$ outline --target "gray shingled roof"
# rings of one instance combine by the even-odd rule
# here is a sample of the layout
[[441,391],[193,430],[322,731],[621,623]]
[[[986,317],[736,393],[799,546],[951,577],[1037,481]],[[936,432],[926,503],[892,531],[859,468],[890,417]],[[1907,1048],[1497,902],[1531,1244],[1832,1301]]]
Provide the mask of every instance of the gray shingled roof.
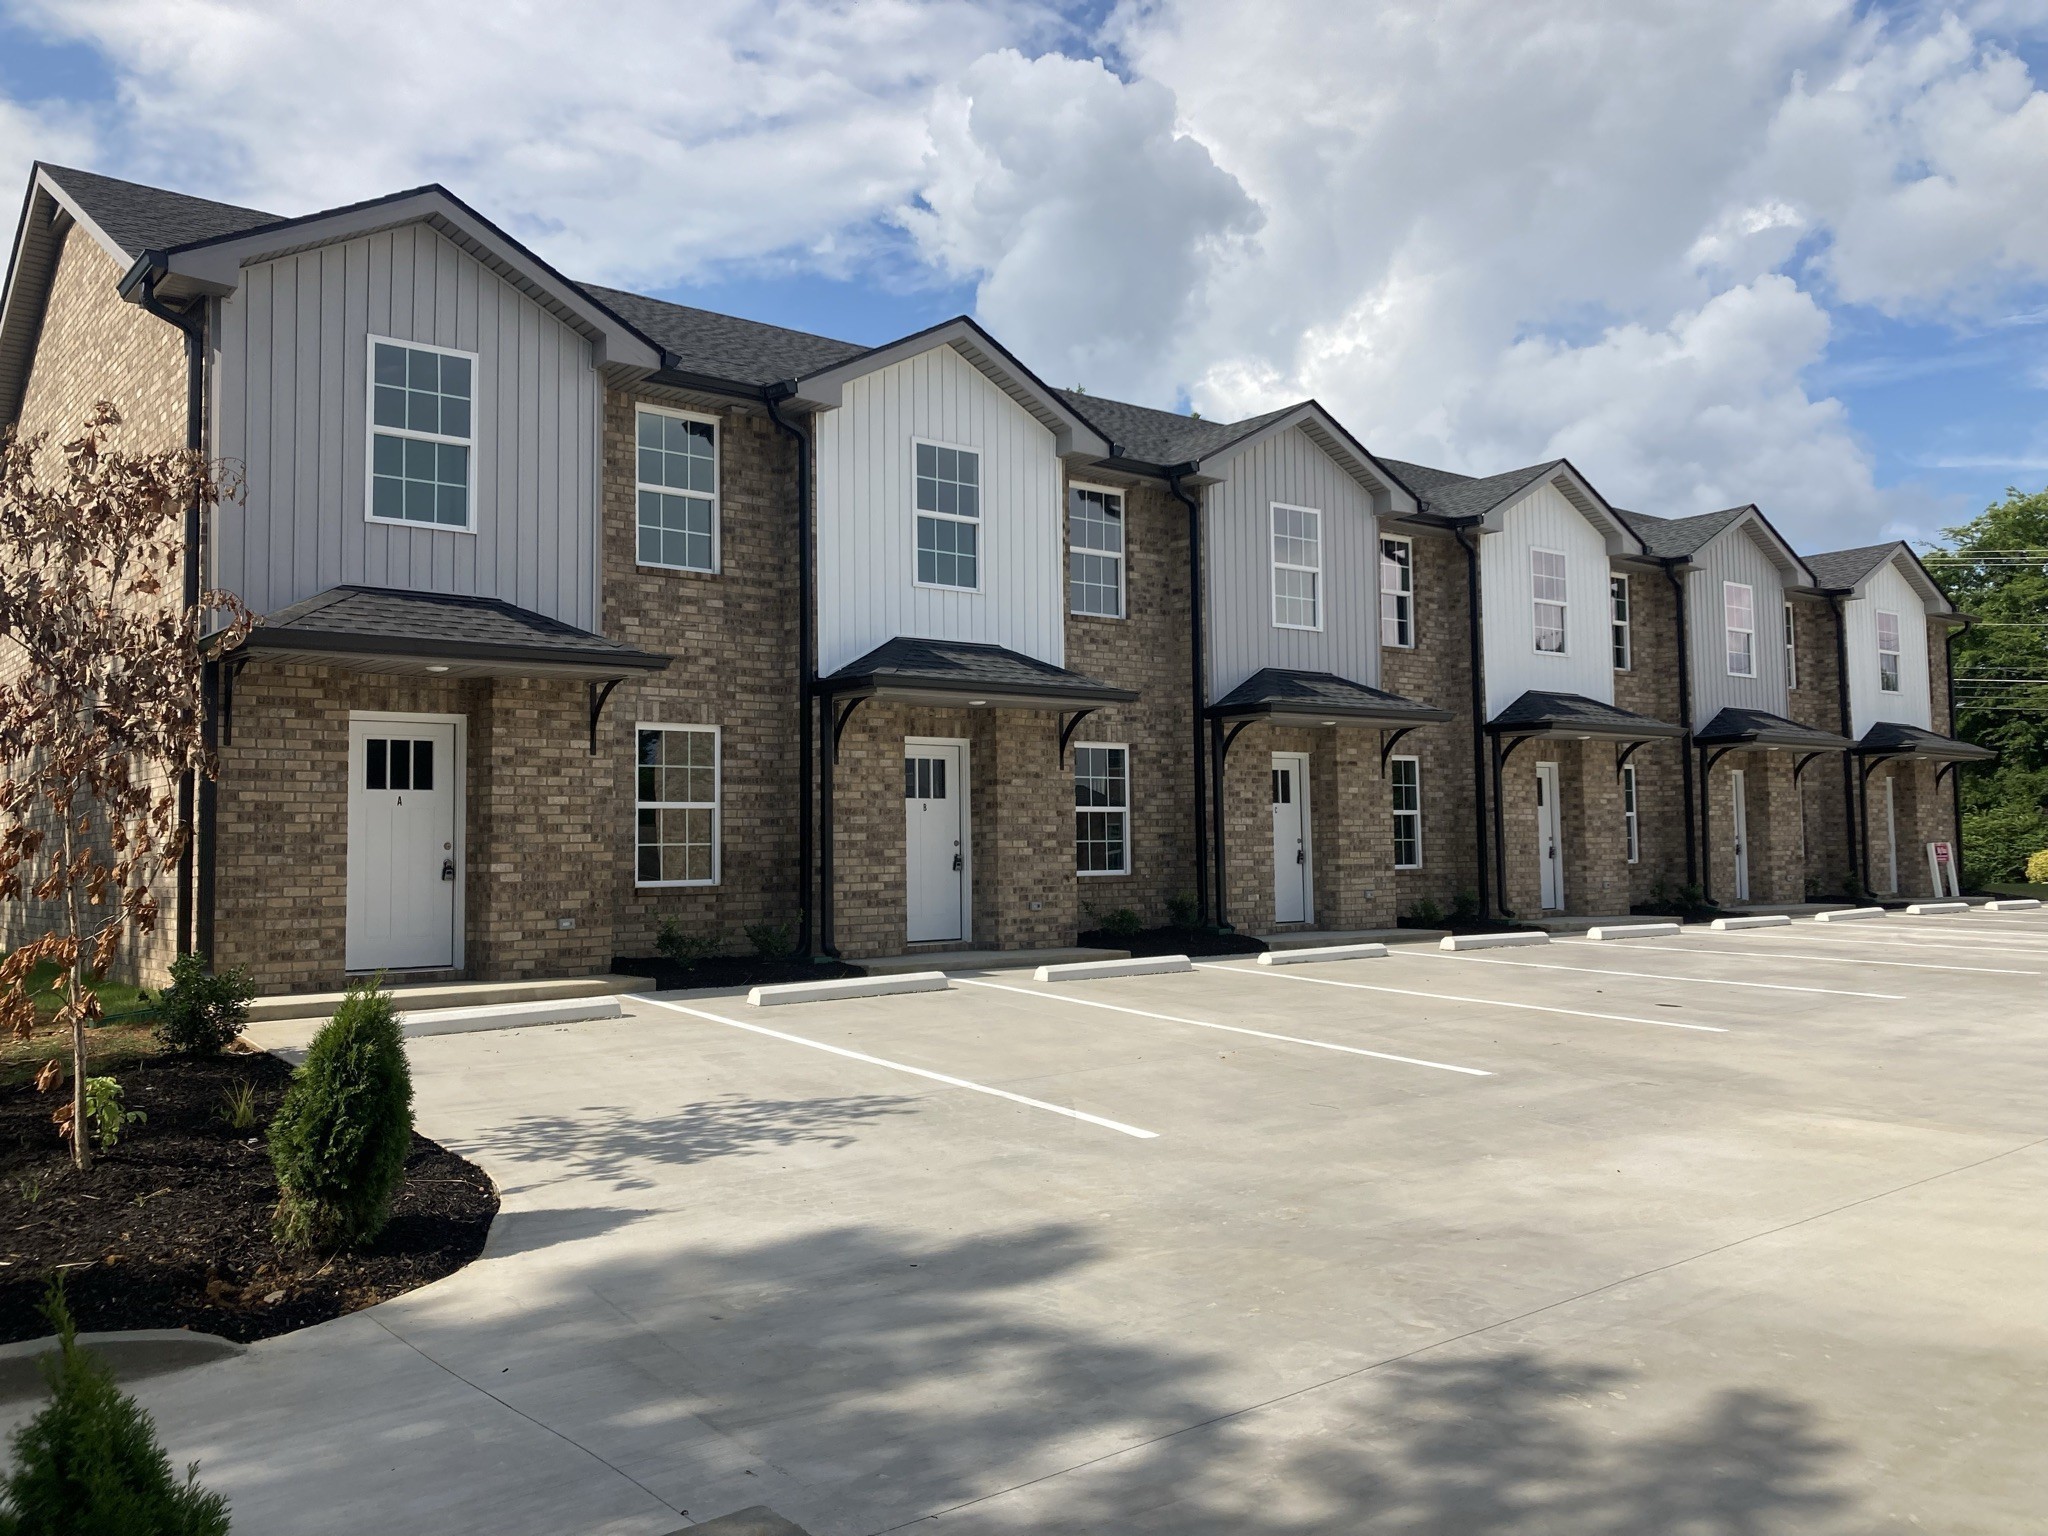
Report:
[[1732,707],[1722,709],[1693,737],[1697,744],[1711,746],[1749,743],[1764,747],[1778,746],[1807,750],[1845,750],[1854,745],[1848,738],[1759,710]]
[[1410,462],[1382,458],[1381,462],[1422,497],[1424,511],[1434,516],[1456,518],[1482,516],[1558,471],[1566,462],[1561,459],[1485,477],[1471,477]]
[[1138,694],[996,645],[897,636],[821,680],[827,694],[906,693],[987,698],[1011,707],[1062,708],[1135,701]]
[[1998,756],[1994,750],[1945,736],[1911,725],[1894,722],[1880,722],[1873,725],[1855,745],[1860,754],[1875,756],[1917,756],[1935,760],[1968,761],[1990,760]]
[[41,168],[80,206],[90,219],[133,260],[149,249],[163,249],[235,233],[278,221],[281,216],[143,185],[73,168],[45,165]]
[[1267,668],[1253,674],[1211,707],[1210,714],[1225,718],[1268,715],[1322,716],[1371,724],[1418,724],[1447,722],[1454,717],[1447,711],[1329,673]]
[[1508,735],[1583,734],[1609,739],[1632,740],[1682,736],[1683,728],[1579,695],[1531,690],[1522,694],[1489,723],[1489,730]]
[[1847,589],[1854,586],[1874,569],[1896,554],[1901,546],[1897,541],[1882,544],[1822,553],[1805,557],[1805,563],[1813,573],[1819,586],[1825,589]]
[[1078,391],[1058,389],[1053,392],[1119,447],[1120,456],[1143,464],[1176,465],[1207,457],[1300,407],[1299,403],[1235,422],[1212,421],[1131,404]]
[[580,283],[584,290],[673,355],[683,371],[764,387],[844,362],[870,349],[861,345],[691,307],[591,283]]
[[1617,513],[1644,544],[1647,554],[1662,558],[1682,558],[1695,553],[1751,509],[1746,505],[1682,518],[1667,518],[1616,508]]
[[667,657],[643,651],[495,598],[350,585],[341,585],[267,615],[246,642],[251,650],[317,651],[366,655],[442,657],[453,660],[578,666],[593,665],[630,671],[661,670],[670,663]]

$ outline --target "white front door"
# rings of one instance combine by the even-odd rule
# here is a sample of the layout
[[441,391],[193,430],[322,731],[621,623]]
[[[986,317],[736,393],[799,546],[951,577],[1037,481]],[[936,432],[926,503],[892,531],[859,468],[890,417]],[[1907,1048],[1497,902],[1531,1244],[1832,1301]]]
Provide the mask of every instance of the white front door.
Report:
[[1275,906],[1276,923],[1303,923],[1311,920],[1313,911],[1308,762],[1306,754],[1273,754],[1271,769]]
[[1737,900],[1746,901],[1750,898],[1750,875],[1746,807],[1746,783],[1744,770],[1731,770],[1731,822],[1734,862],[1734,895]]
[[969,937],[970,846],[967,807],[967,745],[963,742],[912,739],[905,743],[905,779],[908,942],[963,941]]
[[1563,910],[1564,891],[1561,855],[1561,825],[1558,764],[1552,762],[1536,763],[1537,824],[1540,889],[1540,906],[1546,910]]
[[459,833],[463,775],[463,727],[459,718],[426,715],[353,715],[350,724],[345,967],[353,972],[393,969],[450,969],[461,965],[462,855]]
[[1884,890],[1888,893],[1896,893],[1899,889],[1899,876],[1896,798],[1894,779],[1888,775],[1884,781],[1884,814],[1887,844],[1887,878]]

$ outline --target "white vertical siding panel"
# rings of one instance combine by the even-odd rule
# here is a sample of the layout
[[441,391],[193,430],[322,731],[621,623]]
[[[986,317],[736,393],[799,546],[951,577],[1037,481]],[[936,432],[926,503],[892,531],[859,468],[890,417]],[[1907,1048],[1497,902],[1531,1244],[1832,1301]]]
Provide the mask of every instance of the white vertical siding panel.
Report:
[[[1789,709],[1783,647],[1784,577],[1749,529],[1734,527],[1711,541],[1694,557],[1699,569],[1689,573],[1687,590],[1696,730],[1725,707],[1757,709],[1784,717]],[[1755,607],[1756,676],[1749,678],[1729,675],[1726,656],[1724,583],[1739,583],[1752,588]]]
[[[1528,690],[1577,694],[1611,704],[1614,698],[1609,609],[1610,562],[1604,538],[1553,485],[1545,484],[1534,489],[1503,514],[1501,530],[1481,537],[1480,554],[1487,712],[1491,718]],[[1535,651],[1531,551],[1538,548],[1562,552],[1566,558],[1567,605],[1565,654]]]
[[[1862,595],[1844,602],[1844,626],[1848,660],[1853,731],[1859,738],[1876,722],[1904,723],[1932,730],[1930,667],[1927,646],[1927,607],[1924,599],[1894,564],[1888,564],[1867,578]],[[1880,691],[1876,615],[1880,610],[1900,615],[1900,691],[1894,695]]]

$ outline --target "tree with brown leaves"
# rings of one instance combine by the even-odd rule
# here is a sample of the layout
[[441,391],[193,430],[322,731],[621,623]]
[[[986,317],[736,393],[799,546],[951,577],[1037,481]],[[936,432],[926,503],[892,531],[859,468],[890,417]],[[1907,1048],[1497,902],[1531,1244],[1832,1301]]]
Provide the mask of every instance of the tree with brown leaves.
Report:
[[48,473],[46,436],[0,438],[0,738],[6,757],[0,784],[0,900],[56,904],[50,929],[0,961],[0,1025],[25,1038],[35,1021],[28,978],[45,961],[58,966],[64,999],[56,1018],[71,1034],[73,1162],[88,1169],[92,1155],[86,1110],[89,1026],[102,1012],[87,977],[107,971],[128,935],[152,932],[160,914],[152,884],[178,862],[191,832],[178,815],[178,784],[187,774],[215,775],[202,712],[202,626],[210,623],[209,657],[240,644],[255,621],[237,597],[205,591],[194,606],[183,602],[186,508],[210,509],[235,490],[220,467],[189,451],[127,452],[108,444],[120,413],[102,400]]

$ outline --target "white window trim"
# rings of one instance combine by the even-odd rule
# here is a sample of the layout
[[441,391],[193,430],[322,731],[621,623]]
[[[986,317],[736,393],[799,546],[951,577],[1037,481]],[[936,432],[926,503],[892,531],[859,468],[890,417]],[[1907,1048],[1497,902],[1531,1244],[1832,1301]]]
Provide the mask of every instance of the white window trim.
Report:
[[1622,770],[1622,800],[1625,836],[1626,864],[1633,865],[1640,863],[1640,821],[1639,784],[1635,764],[1626,764]]
[[[721,726],[668,721],[637,721],[634,727],[632,769],[635,776],[634,787],[633,862],[636,889],[706,888],[719,885],[722,881],[723,745]],[[641,732],[654,730],[707,732],[713,737],[714,757],[714,797],[710,805],[711,814],[712,873],[708,880],[642,880],[638,874],[638,813],[642,808],[703,809],[699,802],[640,801],[637,793],[638,737]]]
[[[1621,658],[1613,670],[1620,672],[1632,672],[1633,660],[1632,633],[1633,606],[1630,579],[1625,573],[1610,573],[1609,613],[1610,621],[1610,651],[1613,651],[1613,640],[1619,634]],[[1614,595],[1616,582],[1620,586],[1622,615],[1619,619],[1614,616]]]
[[[1390,758],[1389,782],[1390,812],[1396,823],[1401,816],[1412,814],[1414,820],[1416,857],[1414,863],[1400,863],[1397,856],[1393,868],[1403,871],[1418,870],[1425,866],[1423,796],[1420,757],[1411,755],[1396,755]],[[1416,808],[1412,813],[1400,811],[1391,807],[1392,782],[1391,763],[1412,762],[1415,766],[1416,792]],[[1398,849],[1398,837],[1394,845]]]
[[[634,549],[636,566],[642,569],[692,572],[696,574],[722,574],[722,423],[718,417],[643,401],[635,401],[634,460]],[[643,489],[675,494],[673,488],[645,484],[638,477],[638,417],[642,412],[710,425],[713,433],[713,487],[711,493],[711,562],[707,568],[640,560],[639,555],[639,494]]]
[[[1381,645],[1401,649],[1414,649],[1416,645],[1416,622],[1414,540],[1407,536],[1381,534],[1379,540],[1381,550],[1388,544],[1400,544],[1407,550],[1407,558],[1404,568],[1408,588],[1404,591],[1390,591],[1386,585],[1386,571],[1383,554],[1379,558],[1379,587],[1381,598]],[[1384,636],[1385,604],[1389,596],[1406,599],[1406,626],[1408,638],[1404,641],[1387,641]]]
[[[366,337],[364,468],[365,521],[373,525],[425,532],[477,535],[477,501],[480,473],[481,379],[480,354],[470,351],[373,333]],[[379,343],[467,359],[471,365],[471,434],[466,438],[420,432],[407,428],[379,427],[375,420],[375,349]],[[469,450],[466,521],[462,527],[375,515],[375,441],[380,432],[408,439],[463,446]]]
[[[1125,802],[1121,810],[1124,823],[1123,850],[1123,868],[1114,870],[1080,871],[1076,857],[1076,876],[1081,879],[1128,877],[1132,871],[1133,808],[1132,803],[1132,756],[1128,743],[1111,741],[1075,740],[1070,746],[1116,750],[1123,753],[1124,769]],[[1086,808],[1075,805],[1076,843],[1078,848],[1079,817],[1086,810],[1099,814],[1111,808]],[[1074,773],[1070,770],[1070,783]]]
[[[913,587],[923,590],[962,595],[982,595],[985,589],[985,569],[988,555],[984,515],[972,517],[920,510],[916,505],[917,447],[925,446],[975,454],[978,463],[977,504],[986,512],[987,486],[985,472],[988,455],[983,447],[914,435],[910,440],[907,486],[910,506],[910,565]],[[917,521],[922,517],[959,522],[972,522],[977,526],[976,560],[977,584],[971,587],[925,582],[918,578]]]
[[[1321,632],[1324,628],[1324,584],[1321,579],[1324,568],[1324,539],[1321,509],[1275,501],[1270,503],[1267,545],[1269,564],[1272,627],[1301,632]],[[1277,534],[1277,513],[1282,510],[1305,513],[1315,517],[1317,565],[1313,567],[1295,565],[1279,561],[1275,549]],[[1282,570],[1306,571],[1315,577],[1315,623],[1307,625],[1286,623],[1278,618],[1280,595],[1278,591],[1277,573]]]
[[[1755,589],[1751,584],[1723,581],[1724,667],[1728,676],[1754,679],[1758,674],[1758,660],[1756,640],[1756,606]],[[1730,594],[1737,591],[1744,592],[1751,624],[1746,629],[1731,622]],[[1744,673],[1735,670],[1732,636],[1743,633],[1748,639],[1747,651],[1750,669]]]
[[1794,604],[1787,600],[1783,606],[1783,619],[1786,675],[1788,692],[1799,689],[1797,654],[1797,630]]
[[[1067,574],[1069,615],[1077,618],[1121,621],[1129,619],[1127,580],[1130,539],[1129,495],[1125,488],[1081,481],[1071,481],[1066,488],[1070,491],[1087,491],[1116,497],[1122,513],[1123,552],[1116,556],[1118,569],[1118,613],[1114,615],[1075,612],[1072,605],[1071,560]],[[1069,528],[1067,546],[1070,557],[1074,550],[1071,538],[1071,508],[1063,508]],[[1102,555],[1102,551],[1088,550],[1084,553]]]
[[[1528,567],[1531,580],[1531,606],[1529,613],[1532,623],[1531,640],[1533,654],[1544,657],[1569,657],[1571,653],[1569,624],[1570,596],[1569,557],[1567,552],[1533,545],[1529,547],[1530,562]],[[1566,563],[1566,598],[1564,602],[1551,604],[1562,610],[1559,627],[1563,637],[1563,644],[1560,649],[1553,651],[1545,650],[1536,644],[1536,604],[1551,601],[1535,597],[1535,556],[1539,554],[1553,555]]]
[[[1874,614],[1873,636],[1877,657],[1877,679],[1879,692],[1898,695],[1903,693],[1903,668],[1904,628],[1900,614],[1877,609]],[[1883,620],[1891,618],[1897,638],[1897,649],[1888,651],[1883,646]],[[1898,685],[1891,688],[1884,687],[1884,659],[1888,654],[1894,658],[1893,673]]]

